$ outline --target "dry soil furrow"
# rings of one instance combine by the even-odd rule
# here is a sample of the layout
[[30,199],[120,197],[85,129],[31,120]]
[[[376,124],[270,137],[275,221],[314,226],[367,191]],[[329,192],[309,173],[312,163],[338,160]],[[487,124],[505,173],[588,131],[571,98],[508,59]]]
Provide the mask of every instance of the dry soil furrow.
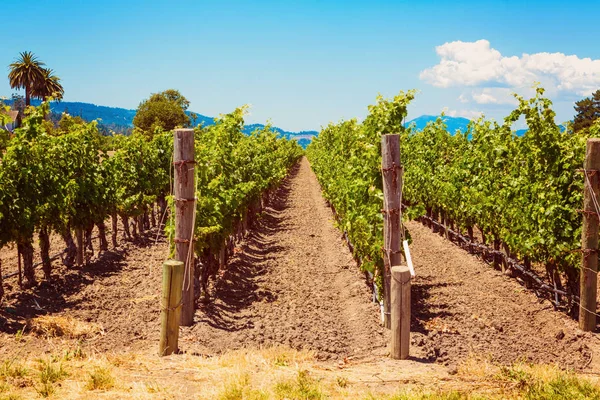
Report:
[[333,223],[333,216],[322,196],[316,178],[307,161],[303,159],[292,175],[279,190],[257,229],[253,230],[241,247],[241,252],[233,259],[216,290],[214,300],[197,313],[198,323],[183,335],[184,346],[201,353],[213,353],[240,347],[256,347],[280,344],[316,351],[321,359],[350,357],[362,358],[385,352],[384,333],[377,320],[378,307],[371,302],[371,295],[363,277]]

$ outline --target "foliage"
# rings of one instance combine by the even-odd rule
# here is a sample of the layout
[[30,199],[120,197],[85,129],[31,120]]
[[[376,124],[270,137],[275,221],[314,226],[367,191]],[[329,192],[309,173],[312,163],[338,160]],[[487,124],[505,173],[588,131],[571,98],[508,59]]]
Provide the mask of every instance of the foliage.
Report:
[[53,69],[44,68],[45,64],[41,61],[31,52],[26,51],[21,53],[18,59],[10,64],[9,80],[11,88],[20,89],[25,89],[25,102],[26,106],[31,105],[31,99],[36,98],[42,100],[52,97],[58,100],[62,99],[64,93],[64,89],[60,83],[60,78],[54,74]]
[[[383,101],[380,97],[362,125],[353,120],[327,126],[308,148],[307,153],[327,199],[334,207],[342,229],[347,232],[356,256],[366,270],[381,268],[382,219],[379,211],[381,207],[380,152],[379,135],[392,132],[401,133],[402,162],[405,172],[403,200],[409,207],[405,214],[414,217],[427,213],[471,234],[476,226],[498,248],[503,247],[526,264],[539,263],[546,267],[549,279],[561,289],[563,283],[556,272],[565,272],[569,292],[578,294],[578,272],[579,256],[573,251],[581,245],[581,217],[577,211],[582,205],[583,177],[577,171],[583,164],[586,138],[600,135],[600,122],[578,132],[562,129],[554,122],[555,115],[550,101],[543,97],[544,89],[538,88],[534,97],[528,100],[518,96],[519,106],[500,124],[482,119],[471,122],[466,132],[449,133],[442,116],[421,130],[406,129],[401,125],[408,102],[413,98],[413,92],[402,93],[392,101]],[[529,128],[521,138],[513,133],[512,125],[523,116]]]
[[6,128],[8,124],[15,123],[9,114],[10,107],[5,105],[4,103],[0,101],[0,158],[1,159],[1,155],[7,147],[10,137],[10,132]]
[[142,101],[133,120],[133,125],[141,131],[152,134],[156,129],[171,130],[177,127],[189,127],[191,122],[190,116],[185,113],[189,106],[189,101],[176,90],[170,89],[163,92],[152,94],[149,99]]
[[[550,101],[543,97],[544,89],[538,88],[535,96],[527,100],[517,96],[520,105],[507,117],[502,125],[482,119],[471,123],[467,132],[453,135],[447,131],[444,123],[440,118],[421,131],[403,135],[402,144],[403,161],[406,173],[404,199],[413,208],[424,207],[430,215],[438,215],[448,223],[471,232],[474,226],[478,227],[486,238],[491,238],[497,247],[502,243],[513,256],[527,261],[541,263],[546,266],[550,278],[561,288],[561,282],[554,273],[557,269],[566,272],[571,293],[577,293],[578,256],[570,250],[580,247],[581,231],[581,216],[576,212],[582,205],[583,175],[576,173],[583,163],[587,130],[574,133],[562,130],[555,123]],[[512,125],[523,116],[529,128],[521,138],[511,131]]]
[[593,125],[594,122],[600,118],[600,88],[589,97],[576,102],[574,107],[577,114],[574,119],[574,130],[579,131],[583,129],[588,128]]
[[233,232],[234,222],[242,217],[251,203],[259,200],[262,193],[278,184],[287,174],[288,168],[302,155],[302,150],[296,142],[281,138],[268,126],[253,132],[249,137],[243,133],[245,107],[241,107],[231,113],[215,119],[215,124],[205,128],[199,127],[195,129],[196,165],[198,184],[196,220],[196,253],[203,254],[206,250],[215,255],[223,245],[224,240]]
[[26,51],[19,54],[19,58],[10,64],[9,81],[11,88],[18,89],[25,89],[25,97],[26,105],[29,106],[32,95],[32,91],[35,85],[44,79],[44,72],[43,72],[45,64],[41,61],[32,52]]
[[31,96],[38,99],[43,100],[50,97],[56,100],[62,100],[64,93],[64,89],[60,83],[60,78],[54,74],[54,70],[45,68],[42,71],[42,75],[39,80],[34,84],[31,92]]
[[383,239],[383,219],[381,213],[383,197],[381,171],[381,135],[392,133],[399,133],[404,131],[403,121],[407,113],[406,107],[415,95],[415,91],[401,92],[390,101],[378,95],[376,104],[369,106],[369,114],[361,125],[355,119],[327,125],[307,148],[307,155],[322,187],[325,197],[334,208],[341,229],[345,231],[354,248],[354,255],[360,262],[362,268],[373,273],[378,277],[382,277],[383,267],[382,249]]
[[[80,118],[64,114],[56,127],[44,118],[49,113],[49,103],[45,102],[37,108],[31,106],[21,128],[17,128],[2,157],[0,168],[0,247],[11,242],[31,247],[34,232],[56,232],[70,237],[70,231],[76,228],[87,230],[105,221],[108,216],[120,215],[124,219],[145,214],[151,205],[169,195],[173,137],[171,132],[157,128],[149,141],[150,134],[138,133],[128,136],[113,136],[109,141],[99,133],[96,122],[87,123]],[[198,216],[196,220],[197,252],[219,251],[225,238],[232,232],[234,221],[242,215],[250,202],[259,198],[261,193],[277,184],[286,175],[288,167],[303,153],[295,142],[277,138],[276,134],[267,127],[248,136],[242,133],[244,108],[217,120],[215,126],[196,129],[196,157],[198,161]],[[33,275],[26,275],[28,282],[34,283]]]
[[24,114],[25,109],[26,105],[24,97],[16,93],[11,94],[10,104],[12,109],[18,111],[21,115]]

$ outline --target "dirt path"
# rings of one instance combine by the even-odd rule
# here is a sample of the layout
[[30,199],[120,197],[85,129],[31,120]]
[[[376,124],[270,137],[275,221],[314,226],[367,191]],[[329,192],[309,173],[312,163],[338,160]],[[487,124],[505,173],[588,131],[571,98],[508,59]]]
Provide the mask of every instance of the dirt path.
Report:
[[319,185],[305,158],[279,190],[261,220],[260,224],[240,247],[239,252],[230,262],[225,273],[215,287],[212,301],[196,313],[196,326],[183,332],[182,347],[203,354],[214,354],[228,349],[284,344],[293,348],[315,350],[319,359],[361,358],[384,355],[386,351],[384,333],[378,322],[378,306],[372,303],[371,293],[338,230],[334,228],[332,214],[321,194]]

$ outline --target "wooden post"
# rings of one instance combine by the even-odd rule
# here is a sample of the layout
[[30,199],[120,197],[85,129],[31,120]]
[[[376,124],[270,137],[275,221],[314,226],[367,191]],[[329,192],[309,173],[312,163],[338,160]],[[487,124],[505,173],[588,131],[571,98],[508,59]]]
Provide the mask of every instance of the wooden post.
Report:
[[171,354],[178,350],[179,323],[181,318],[182,289],[182,285],[184,273],[184,262],[173,260],[168,260],[163,263],[162,297],[161,308],[161,334],[159,344],[159,356],[163,356]]
[[587,139],[586,157],[584,164],[584,200],[582,246],[582,266],[580,274],[580,299],[579,328],[585,331],[594,331],[596,327],[596,307],[597,285],[598,257],[599,216],[595,206],[594,197],[599,203],[600,161],[600,139],[596,138]]
[[184,263],[185,269],[183,281],[183,303],[181,315],[181,325],[188,326],[193,325],[194,311],[194,288],[193,279],[194,275],[193,224],[193,219],[195,204],[195,186],[194,129],[175,129],[174,134],[174,152],[173,156],[174,172],[175,227],[175,259]]
[[76,265],[81,266],[84,264],[84,237],[83,235],[84,233],[82,228],[79,227],[75,229],[76,235],[77,248],[76,257]]
[[394,266],[391,270],[392,275],[391,290],[391,331],[390,354],[393,359],[406,359],[409,357],[410,337],[411,303],[411,275],[408,266]]
[[402,189],[402,179],[403,169],[400,163],[400,135],[395,134],[383,135],[381,141],[383,188],[384,202],[383,206],[384,228],[383,232],[384,240],[384,273],[383,278],[384,312],[384,326],[389,329],[391,327],[390,318],[390,311],[391,301],[390,296],[391,266],[402,264],[402,256],[401,251],[402,247],[401,222],[401,207],[400,200]]

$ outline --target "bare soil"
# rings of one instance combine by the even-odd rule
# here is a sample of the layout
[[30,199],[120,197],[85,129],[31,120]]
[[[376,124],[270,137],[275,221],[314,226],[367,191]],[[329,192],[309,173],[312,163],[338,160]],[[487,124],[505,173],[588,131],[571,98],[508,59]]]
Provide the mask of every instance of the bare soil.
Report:
[[411,322],[412,342],[424,349],[426,358],[449,364],[472,355],[486,358],[496,363],[509,364],[520,361],[527,362],[556,364],[566,368],[583,369],[592,365],[594,353],[598,354],[598,340],[596,335],[579,331],[576,322],[554,308],[549,302],[538,299],[533,292],[527,290],[515,280],[506,276],[417,222],[409,222],[407,226],[412,236],[411,252],[417,276],[413,282],[412,295],[413,318]]
[[183,347],[205,355],[243,347],[269,346],[277,344],[287,345],[295,349],[308,349],[316,351],[319,359],[361,358],[386,355],[386,339],[378,319],[379,306],[373,303],[370,289],[334,225],[332,212],[326,205],[315,176],[305,158],[275,195],[256,228],[239,247],[239,252],[230,262],[227,269],[215,286],[211,301],[203,306],[196,315],[196,324],[183,334]]
[[[334,224],[332,213],[321,195],[320,187],[305,158],[273,196],[257,224],[237,247],[235,255],[211,287],[209,302],[201,304],[196,313],[194,326],[181,329],[180,349],[189,354],[215,355],[232,349],[268,347],[276,344],[315,351],[318,359],[346,363],[384,361],[388,333],[379,325],[379,306],[373,303],[370,289]],[[486,358],[500,364],[526,361],[557,364],[562,367],[600,371],[596,362],[600,349],[596,335],[580,333],[575,322],[510,279],[416,222],[407,223],[413,239],[411,249],[418,276],[413,282],[412,362],[428,364],[435,362],[451,366],[473,356]],[[152,354],[158,349],[161,265],[168,252],[167,241],[153,230],[133,242],[122,241],[118,247],[95,257],[85,267],[67,269],[56,259],[52,279],[32,289],[20,290],[14,277],[5,281],[6,296],[0,307],[0,359],[18,354],[56,351],[57,347],[82,346],[97,352],[120,352],[139,351]],[[104,333],[81,339],[50,339],[29,333],[28,319],[41,315],[65,316],[100,325]],[[1,249],[4,274],[17,269],[14,249]],[[53,249],[61,250],[61,240],[53,238]]]

